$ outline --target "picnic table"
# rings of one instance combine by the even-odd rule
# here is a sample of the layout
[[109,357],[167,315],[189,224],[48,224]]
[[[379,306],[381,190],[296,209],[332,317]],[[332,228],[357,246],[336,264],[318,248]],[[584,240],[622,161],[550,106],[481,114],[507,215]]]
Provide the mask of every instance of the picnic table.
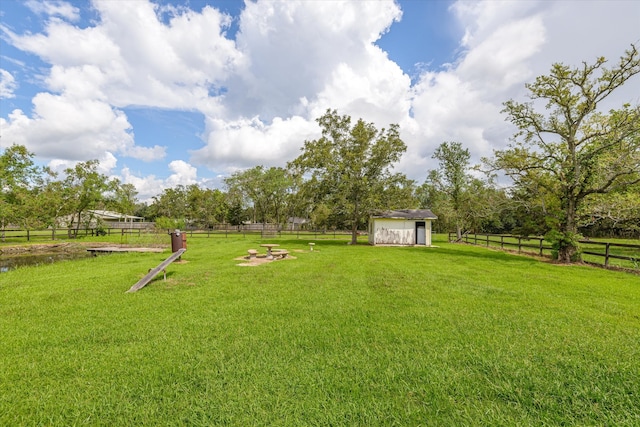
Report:
[[267,248],[267,252],[266,257],[269,259],[273,259],[272,248],[281,246],[278,244],[262,244],[259,246]]

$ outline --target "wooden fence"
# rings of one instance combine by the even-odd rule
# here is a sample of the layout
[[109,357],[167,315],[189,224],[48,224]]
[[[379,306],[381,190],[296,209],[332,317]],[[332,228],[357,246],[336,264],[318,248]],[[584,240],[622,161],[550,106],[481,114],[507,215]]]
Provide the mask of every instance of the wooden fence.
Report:
[[[218,224],[210,229],[193,228],[189,227],[181,231],[191,237],[210,237],[221,236],[228,237],[240,235],[244,237],[251,236],[258,236],[262,238],[271,238],[287,236],[301,239],[306,238],[319,239],[317,238],[334,239],[350,235],[351,231],[333,230],[290,230],[279,227],[275,224],[246,224],[242,225]],[[71,236],[67,228],[30,230],[15,228],[7,228],[0,231],[0,243],[5,242],[66,240],[74,237],[75,230],[71,230]],[[128,235],[141,236],[145,234],[169,234],[175,230],[159,229],[155,228],[154,223],[132,223],[136,224],[146,224],[146,227],[130,227],[131,223],[123,224],[110,224],[97,228],[80,228],[77,237],[95,236],[101,234],[109,236],[118,235]]]
[[[582,247],[583,260],[588,263],[600,265],[606,267],[618,267],[640,269],[640,244],[633,244],[587,240],[579,240]],[[503,249],[517,249],[518,253],[527,253],[550,257],[553,249],[551,245],[542,237],[526,237],[510,235],[465,233],[460,240],[465,243]],[[459,241],[455,233],[449,233],[449,242]],[[619,260],[623,262],[612,263],[612,260]]]

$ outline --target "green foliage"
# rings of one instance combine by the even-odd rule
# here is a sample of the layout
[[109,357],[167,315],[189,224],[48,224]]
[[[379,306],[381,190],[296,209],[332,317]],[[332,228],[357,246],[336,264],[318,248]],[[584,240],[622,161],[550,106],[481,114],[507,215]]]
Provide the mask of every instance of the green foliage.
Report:
[[14,145],[4,150],[0,156],[0,228],[4,228],[8,223],[24,223],[28,221],[33,208],[39,204],[34,201],[40,172],[39,168],[35,166],[32,159],[34,155],[23,146]]
[[170,265],[165,282],[161,276],[135,295],[124,292],[169,254],[118,254],[0,273],[0,425],[404,425],[587,425],[636,426],[639,420],[640,358],[637,335],[640,328],[640,277],[581,266],[565,267],[499,252],[437,240],[438,249],[352,246],[344,241],[316,241],[315,251],[309,252],[306,240],[277,240],[297,258],[254,267],[239,267],[236,258],[262,243],[257,238],[190,238],[183,262]]
[[229,193],[235,201],[253,209],[253,221],[262,223],[271,222],[280,224],[284,222],[286,214],[289,210],[289,201],[294,180],[284,168],[274,167],[266,169],[262,166],[257,166],[248,170],[236,172],[230,177],[224,180]]
[[360,119],[353,126],[348,115],[339,116],[336,110],[327,110],[326,114],[316,120],[322,129],[322,138],[305,142],[301,155],[289,164],[295,175],[300,176],[310,175],[303,185],[305,193],[311,197],[314,205],[321,203],[331,207],[334,222],[341,221],[349,225],[352,231],[352,243],[357,243],[357,230],[366,224],[370,212],[376,209],[385,209],[389,207],[383,205],[385,188],[395,188],[394,183],[407,182],[406,178],[391,173],[392,167],[399,159],[407,147],[400,138],[398,125],[392,124],[389,129],[377,130],[373,123],[367,123]]
[[443,231],[456,230],[457,237],[460,238],[463,230],[473,229],[477,231],[498,232],[503,230],[501,214],[508,202],[506,195],[504,191],[496,189],[491,179],[484,181],[471,176],[470,157],[469,149],[464,148],[460,142],[443,142],[435,151],[432,157],[438,160],[439,168],[428,172],[427,178],[418,191],[418,196],[422,207],[431,209],[439,217],[435,225],[438,229]]
[[114,189],[118,182],[109,180],[107,176],[98,172],[99,161],[95,160],[89,160],[89,161],[77,163],[73,168],[66,168],[63,190],[63,197],[66,211],[71,213],[71,220],[68,228],[71,233],[75,223],[74,235],[78,236],[78,231],[83,222],[87,220],[87,217],[82,215],[90,209],[95,209],[98,205],[105,200],[105,194],[109,191]]
[[605,68],[605,58],[599,58],[592,64],[584,63],[582,67],[572,68],[562,64],[553,64],[549,75],[536,77],[535,82],[526,85],[532,100],[546,101],[544,112],[539,112],[540,106],[531,102],[523,103],[510,100],[506,102],[504,111],[518,130],[513,143],[508,149],[497,151],[494,159],[484,161],[492,170],[502,170],[511,177],[521,193],[529,194],[532,204],[541,207],[549,224],[562,235],[568,244],[559,246],[559,259],[569,263],[578,250],[571,244],[573,235],[577,233],[579,213],[588,197],[595,202],[602,194],[622,192],[640,182],[638,167],[640,163],[640,105],[632,106],[626,104],[605,114],[600,111],[600,104],[630,79],[640,72],[640,55],[633,45],[612,68]]
[[162,216],[155,219],[155,225],[156,229],[165,229],[171,231],[177,229],[184,230],[186,226],[185,220],[181,219],[171,218]]
[[164,189],[160,195],[153,197],[153,202],[150,209],[153,212],[152,217],[164,217],[176,219],[183,219],[187,217],[187,190],[182,184],[175,187]]
[[582,252],[580,242],[583,238],[583,236],[577,233],[562,233],[556,230],[551,230],[545,235],[545,239],[551,244],[552,248],[551,254],[553,259],[559,260],[559,254],[564,252],[571,251],[569,259],[572,262],[576,262],[581,260],[581,254]]

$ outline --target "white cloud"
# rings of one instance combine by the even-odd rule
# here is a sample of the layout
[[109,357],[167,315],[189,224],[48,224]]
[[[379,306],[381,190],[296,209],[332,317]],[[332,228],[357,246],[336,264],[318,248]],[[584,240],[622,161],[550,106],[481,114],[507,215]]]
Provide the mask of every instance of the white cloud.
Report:
[[47,158],[60,158],[72,160],[86,160],[100,157],[107,151],[123,152],[133,145],[133,138],[130,133],[131,127],[125,115],[105,102],[88,99],[70,99],[63,95],[59,96],[41,92],[33,100],[33,117],[29,118],[20,110],[15,110],[9,114],[9,120],[0,119],[0,128],[3,138],[13,143],[25,145],[40,156]]
[[38,14],[43,14],[49,16],[54,16],[64,18],[73,21],[77,21],[79,18],[79,9],[68,2],[51,0],[47,1],[29,0],[24,4],[35,13]]
[[5,98],[3,99],[14,98],[15,96],[14,91],[17,87],[17,84],[12,74],[4,69],[0,69],[0,99]]
[[229,79],[225,99],[226,115],[207,115],[207,146],[193,153],[193,161],[216,170],[231,171],[260,164],[282,166],[297,156],[304,140],[318,137],[320,133],[315,120],[329,108],[385,126],[403,119],[410,110],[410,78],[377,47],[373,44],[402,13],[394,2],[322,2],[288,1],[284,2],[248,2],[241,17],[237,43],[246,60],[239,65],[237,74]]
[[[199,111],[204,117],[203,147],[192,151],[190,160],[169,162],[163,174],[137,176],[127,168],[121,170],[123,181],[135,184],[142,196],[158,194],[167,186],[200,182],[194,165],[225,173],[257,165],[282,166],[297,156],[304,140],[320,136],[315,120],[329,108],[375,123],[379,128],[398,122],[408,149],[399,169],[420,182],[435,164],[430,155],[443,141],[459,141],[472,150],[473,162],[506,144],[513,131],[500,112],[507,98],[525,99],[524,83],[547,72],[554,61],[576,65],[603,55],[615,61],[631,43],[640,41],[638,25],[639,3],[626,1],[560,2],[534,1],[458,1],[449,8],[464,31],[455,62],[445,67],[425,68],[414,82],[373,43],[402,17],[400,9],[394,1],[246,1],[235,42],[225,36],[232,18],[207,5],[199,13],[183,7],[158,6],[146,0],[126,1],[95,0],[92,4],[99,18],[84,29],[60,19],[76,22],[80,10],[67,2],[28,2],[34,12],[50,16],[43,32],[18,35],[2,26],[5,38],[18,48],[38,56],[49,65],[42,90],[33,99],[33,111],[15,110],[0,121],[1,143],[23,143],[39,156],[64,162],[99,158],[113,171],[120,155],[151,162],[166,158],[169,149],[161,144],[149,148],[135,144],[136,133],[122,109],[129,106],[154,109]],[[0,97],[11,97],[18,89],[13,75],[0,70]],[[626,101],[638,102],[640,83],[625,88]],[[415,41],[407,48],[422,49],[421,41]]]
[[167,179],[167,183],[169,187],[174,187],[178,185],[189,185],[197,183],[197,169],[193,166],[186,162],[181,160],[173,160],[168,165],[169,169],[173,172]]
[[152,202],[152,197],[155,196],[160,195],[167,186],[163,180],[158,178],[153,174],[142,177],[135,175],[129,168],[125,167],[120,171],[120,175],[118,177],[122,183],[134,185],[138,193],[137,197],[140,201],[149,203]]
[[379,65],[375,57],[381,52],[373,52],[372,45],[401,15],[400,9],[392,2],[314,2],[294,0],[281,2],[264,1],[258,2],[247,2],[240,19],[240,30],[237,36],[238,47],[247,59],[238,70],[238,74],[228,82],[229,91],[225,100],[230,111],[230,118],[259,116],[268,121],[275,117],[284,117],[307,113],[299,100],[305,99],[312,103],[327,86],[332,84],[332,75],[345,63],[359,72],[373,65]]
[[149,162],[162,159],[166,156],[166,147],[162,146],[154,145],[153,147],[149,147],[135,146],[128,148],[124,151],[124,154],[129,157]]
[[288,161],[296,157],[302,141],[319,135],[319,129],[316,123],[297,116],[288,119],[274,118],[271,124],[265,124],[257,118],[236,120],[232,122],[212,119],[208,119],[208,132],[209,138],[207,146],[192,153],[192,161],[197,164],[210,165],[215,165],[217,170],[223,170],[231,173],[239,169],[248,168],[260,164],[267,166],[283,166]]
[[127,167],[122,168],[118,177],[123,183],[134,185],[138,192],[138,199],[144,202],[151,202],[153,196],[160,195],[165,188],[171,188],[179,185],[204,184],[204,181],[197,179],[197,168],[182,160],[176,160],[171,162],[167,165],[167,169],[172,172],[168,177],[164,179],[156,177],[155,175],[138,176]]
[[[491,156],[494,149],[504,148],[515,130],[502,113],[503,102],[513,98],[526,101],[525,83],[533,81],[536,76],[548,73],[553,62],[561,62],[576,66],[582,61],[590,62],[603,55],[615,61],[632,42],[640,39],[637,20],[640,15],[640,6],[634,2],[547,2],[543,1],[521,2],[475,2],[457,1],[450,9],[456,16],[465,30],[465,35],[460,42],[461,51],[456,62],[439,71],[425,70],[413,88],[415,94],[412,105],[415,121],[408,121],[403,128],[403,136],[410,147],[401,162],[402,169],[413,179],[424,180],[427,170],[436,167],[435,161],[430,158],[435,148],[444,141],[458,141],[471,150],[473,162],[478,162],[481,156]],[[640,78],[624,86],[628,102],[629,94],[640,94]],[[567,22],[571,22],[571,29],[567,31]]]
[[[103,153],[101,157],[94,160],[98,160],[98,164],[95,170],[99,173],[108,176],[112,175],[112,171],[117,165],[117,158],[112,153],[108,152]],[[82,161],[76,161],[65,159],[53,159],[48,162],[47,166],[53,171],[62,176],[66,175],[64,170],[73,168]]]

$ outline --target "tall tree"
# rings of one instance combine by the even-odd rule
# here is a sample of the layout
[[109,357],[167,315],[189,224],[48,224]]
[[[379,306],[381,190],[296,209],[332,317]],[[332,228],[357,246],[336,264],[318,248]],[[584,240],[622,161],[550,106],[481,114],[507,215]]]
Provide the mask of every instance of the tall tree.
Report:
[[10,223],[25,225],[30,224],[32,209],[35,204],[35,193],[40,179],[41,169],[35,165],[33,158],[34,154],[28,151],[25,146],[15,144],[4,150],[0,156],[0,228],[4,229]]
[[210,228],[216,223],[223,222],[226,216],[228,208],[224,193],[217,189],[200,188],[197,184],[192,184],[187,187],[187,216],[192,224],[205,228]]
[[285,169],[277,167],[273,167],[266,169],[261,165],[247,170],[237,172],[225,180],[229,193],[235,195],[235,200],[242,200],[249,206],[253,207],[254,221],[265,223],[270,221],[281,223],[283,214],[286,210],[287,199],[294,181]]
[[137,198],[138,193],[134,185],[129,183],[124,184],[117,179],[114,179],[111,184],[112,190],[110,197],[108,201],[108,205],[120,213],[128,215],[133,215],[136,209],[137,203],[138,203]]
[[439,168],[429,174],[429,178],[432,184],[438,190],[445,194],[446,207],[444,204],[440,207],[448,212],[448,219],[455,224],[457,238],[461,239],[465,213],[464,204],[469,195],[467,190],[471,181],[471,177],[468,173],[469,169],[470,153],[468,149],[463,148],[461,143],[457,142],[443,142],[435,151],[431,158],[437,159],[439,163]]
[[306,183],[325,199],[335,212],[341,212],[347,215],[351,224],[352,238],[351,243],[356,245],[358,227],[365,224],[369,213],[375,208],[385,208],[376,204],[377,196],[392,177],[392,167],[406,150],[406,146],[399,136],[398,125],[392,124],[389,129],[378,131],[373,123],[367,123],[360,119],[352,126],[350,117],[346,115],[340,116],[336,110],[329,110],[317,120],[322,130],[322,137],[316,140],[305,141],[301,155],[288,165],[300,175],[311,174],[310,179]]
[[70,235],[75,223],[75,237],[77,235],[85,213],[90,209],[96,208],[98,204],[104,200],[106,192],[111,189],[112,183],[107,176],[100,174],[97,170],[99,163],[97,160],[91,160],[84,162],[80,162],[73,167],[65,170],[66,177],[64,181],[65,189],[67,193],[66,201],[72,214],[72,219],[69,225],[69,233]]
[[613,67],[607,69],[605,58],[599,58],[592,64],[583,63],[581,67],[571,68],[562,64],[553,64],[549,75],[537,77],[533,83],[526,85],[531,99],[545,101],[547,106],[543,112],[539,112],[540,104],[510,100],[504,104],[508,118],[519,130],[509,148],[495,152],[495,158],[485,161],[492,168],[501,169],[514,180],[516,186],[533,186],[558,200],[560,210],[552,217],[553,237],[560,262],[571,262],[579,257],[577,212],[588,196],[620,191],[640,181],[640,106],[624,105],[605,114],[599,108],[608,97],[640,71],[640,55],[633,44]]
[[187,216],[187,190],[185,186],[181,185],[177,185],[176,187],[164,189],[160,195],[152,197],[153,201],[149,210],[151,211],[154,218],[162,217],[177,221],[176,223],[185,223],[185,219]]

